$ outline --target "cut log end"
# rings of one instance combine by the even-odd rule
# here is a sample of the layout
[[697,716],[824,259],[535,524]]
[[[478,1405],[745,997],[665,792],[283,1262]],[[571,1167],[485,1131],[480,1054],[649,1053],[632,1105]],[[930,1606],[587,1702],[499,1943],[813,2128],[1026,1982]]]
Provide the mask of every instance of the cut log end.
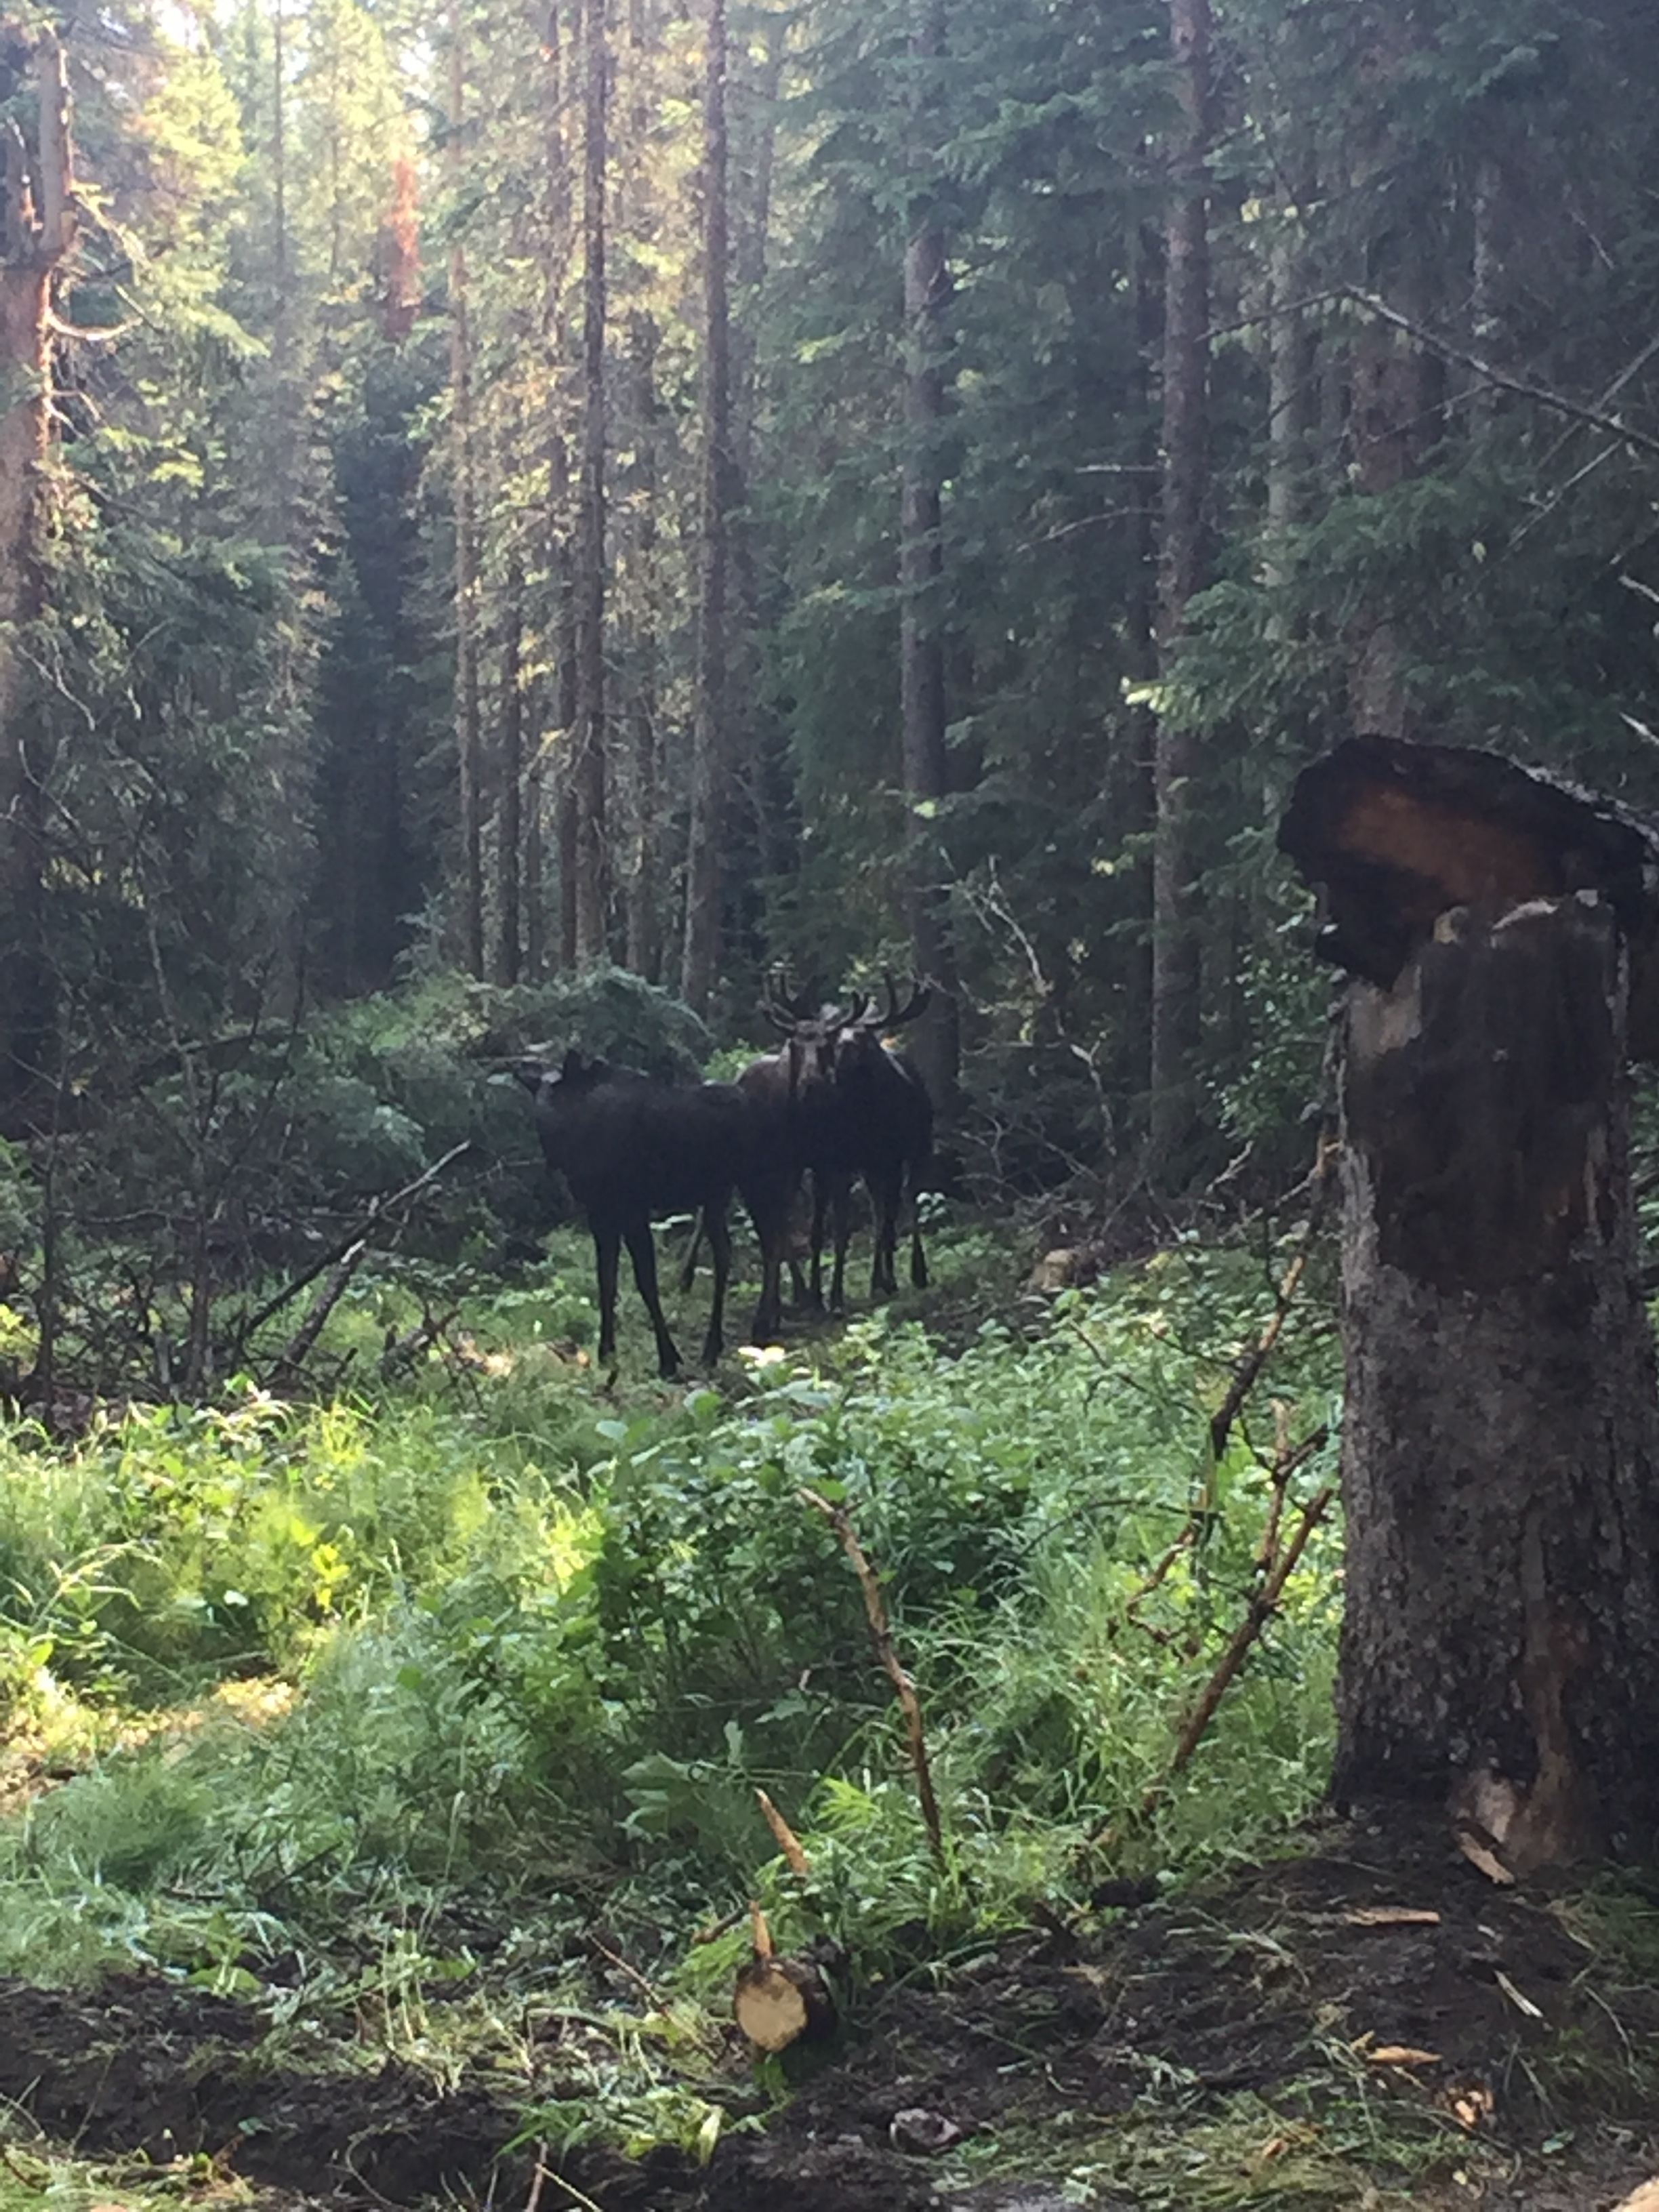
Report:
[[781,2051],[799,2040],[822,2037],[835,2026],[835,2005],[817,1970],[805,1961],[787,1957],[775,1956],[754,1959],[738,1972],[733,1999],[733,2015],[739,2027],[755,2047],[769,2054]]

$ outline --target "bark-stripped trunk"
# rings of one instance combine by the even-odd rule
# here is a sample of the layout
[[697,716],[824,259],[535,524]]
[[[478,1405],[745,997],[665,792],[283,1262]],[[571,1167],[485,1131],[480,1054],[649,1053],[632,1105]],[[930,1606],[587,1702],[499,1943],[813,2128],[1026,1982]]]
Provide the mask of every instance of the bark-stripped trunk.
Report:
[[726,102],[727,52],[725,0],[710,0],[704,96],[704,335],[699,631],[681,991],[697,1012],[706,1014],[719,969],[727,769],[729,528],[733,497],[731,415],[726,124]]
[[497,981],[507,986],[518,982],[521,971],[524,762],[522,670],[523,576],[516,552],[510,559],[503,615],[501,726],[501,801],[498,824],[498,877],[499,928],[495,970]]
[[574,960],[579,966],[599,963],[607,956],[609,895],[605,639],[606,532],[606,454],[605,352],[609,51],[605,0],[586,0],[585,19],[583,368],[583,421],[574,594],[576,692],[574,769]]
[[[1209,0],[1170,0],[1172,49],[1178,70],[1186,131],[1173,165],[1175,195],[1166,228],[1163,429],[1162,535],[1158,580],[1158,640],[1160,669],[1166,678],[1173,665],[1189,601],[1205,581],[1208,424],[1208,292]],[[1155,1174],[1173,1170],[1196,1119],[1193,1078],[1200,1017],[1191,823],[1193,785],[1201,766],[1196,737],[1164,712],[1158,716],[1153,760],[1154,810],[1152,1019],[1149,1121],[1150,1159]]]
[[[51,429],[49,330],[52,283],[76,240],[67,84],[62,51],[52,33],[0,21],[0,106],[16,101],[10,126],[0,138],[0,1109],[9,1120],[43,1075],[50,1051],[53,994],[45,941],[46,804],[41,732],[34,714],[27,633],[45,611],[44,539],[46,526]],[[36,119],[33,138],[25,136],[26,88],[33,79]]]
[[[478,658],[479,585],[472,353],[465,249],[458,238],[451,250],[449,273],[451,404],[454,530],[455,707],[461,871],[460,954],[466,973],[481,980],[484,974],[482,753]],[[449,149],[452,171],[459,183],[463,175],[465,81],[465,14],[458,6],[451,16]]]
[[1343,1319],[1347,1372],[1343,1463],[1347,1537],[1335,1792],[1345,1800],[1452,1797],[1453,1810],[1497,1841],[1515,1870],[1615,1844],[1650,1858],[1659,1834],[1659,1416],[1653,1347],[1639,1284],[1627,1159],[1625,961],[1608,905],[1580,896],[1525,902],[1494,922],[1455,908],[1390,990],[1356,982],[1350,1000],[1345,1082]]
[[913,101],[914,158],[921,172],[921,187],[912,197],[903,275],[906,356],[900,556],[901,617],[900,658],[902,765],[907,802],[907,873],[914,962],[918,974],[934,986],[929,1006],[910,1032],[909,1050],[939,1110],[949,1114],[957,1095],[960,1053],[957,965],[933,812],[948,789],[944,636],[943,433],[946,412],[946,310],[953,291],[944,228],[937,202],[931,141],[939,96],[933,80],[945,52],[945,14],[940,0],[919,0],[910,46],[917,85]]

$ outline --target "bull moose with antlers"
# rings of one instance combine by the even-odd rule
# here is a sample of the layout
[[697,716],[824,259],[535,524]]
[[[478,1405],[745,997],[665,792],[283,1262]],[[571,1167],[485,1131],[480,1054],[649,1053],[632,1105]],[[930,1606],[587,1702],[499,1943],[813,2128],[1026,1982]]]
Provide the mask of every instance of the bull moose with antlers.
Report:
[[[813,1182],[811,1293],[814,1304],[823,1304],[823,1259],[826,1224],[832,1232],[834,1253],[829,1304],[833,1313],[843,1310],[845,1261],[851,1233],[853,1185],[861,1176],[869,1189],[876,1218],[872,1296],[896,1295],[898,1227],[907,1194],[914,1208],[932,1157],[933,1109],[920,1073],[906,1054],[884,1042],[883,1035],[917,1019],[931,1000],[929,986],[915,983],[903,1004],[890,975],[887,975],[884,1004],[877,1007],[870,994],[856,994],[844,1004],[811,1005],[809,998],[773,991],[764,1011],[786,1037],[783,1050],[750,1064],[738,1082],[754,1096],[783,1096],[797,1172],[811,1170]],[[910,1273],[913,1285],[924,1287],[928,1279],[918,1215],[912,1213]]]

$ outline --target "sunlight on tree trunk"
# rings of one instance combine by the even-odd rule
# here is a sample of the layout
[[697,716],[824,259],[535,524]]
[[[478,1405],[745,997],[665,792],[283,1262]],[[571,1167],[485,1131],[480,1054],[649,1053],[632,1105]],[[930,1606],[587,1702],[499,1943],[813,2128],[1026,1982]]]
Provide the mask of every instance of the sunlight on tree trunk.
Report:
[[[5,911],[0,947],[0,1113],[11,1113],[43,1077],[51,1047],[53,993],[44,940],[44,897],[46,862],[44,736],[33,714],[28,635],[45,608],[44,551],[52,441],[50,325],[54,282],[76,239],[67,82],[63,52],[53,34],[0,21],[0,109],[13,118],[0,140],[0,905]],[[21,126],[33,106],[33,138]]]

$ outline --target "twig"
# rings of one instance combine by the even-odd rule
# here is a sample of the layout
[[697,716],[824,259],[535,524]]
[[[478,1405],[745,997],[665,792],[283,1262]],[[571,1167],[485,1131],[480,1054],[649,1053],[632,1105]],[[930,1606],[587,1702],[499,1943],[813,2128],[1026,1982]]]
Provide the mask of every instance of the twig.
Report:
[[472,1149],[470,1139],[455,1146],[421,1175],[387,1197],[373,1199],[362,1219],[346,1234],[239,1326],[238,1341],[245,1342],[312,1282],[345,1256],[353,1244],[395,1209],[408,1203],[454,1162]]
[[[1244,1617],[1182,1729],[1170,1763],[1170,1775],[1179,1772],[1191,1758],[1221,1699],[1279,1603],[1285,1584],[1335,1493],[1328,1484],[1302,1510],[1298,1528],[1259,1592],[1251,1600]],[[1168,1778],[1147,1791],[1142,1810],[1149,1810],[1162,1795]]]
[[1455,345],[1371,294],[1348,287],[1346,296],[1370,314],[1406,334],[1431,352],[1469,371],[1492,387],[1531,401],[1580,424],[1598,428],[1633,448],[1659,457],[1659,439],[1635,429],[1596,408],[1586,407],[1548,389],[1505,375],[1479,357]]
[[1291,1261],[1278,1288],[1273,1309],[1255,1346],[1240,1360],[1222,1404],[1209,1425],[1212,1460],[1218,1462],[1224,1452],[1235,1422],[1279,1340],[1307,1266],[1310,1240],[1322,1211],[1339,1147],[1330,1140],[1323,1140],[1311,1175],[1312,1195],[1305,1233],[1307,1239]]
[[547,2142],[544,2139],[536,2145],[535,2163],[530,2191],[526,2203],[525,2212],[538,2212],[548,2170],[545,2165]]
[[872,1641],[879,1663],[892,1683],[907,1724],[910,1759],[915,1773],[919,1801],[933,1856],[942,1868],[946,1863],[941,1822],[927,1752],[920,1705],[913,1683],[897,1657],[878,1580],[856,1536],[845,1508],[830,1503],[816,1491],[804,1486],[798,1492],[802,1499],[824,1516],[838,1536],[860,1580]]
[[623,1957],[611,1948],[597,1937],[590,1934],[586,1938],[591,1948],[617,1971],[635,1984],[655,2009],[662,2009],[664,2002],[661,1995],[648,1979]]
[[369,1248],[366,1238],[359,1238],[343,1255],[304,1319],[280,1354],[273,1370],[276,1374],[292,1373],[299,1370],[316,1342],[331,1311],[343,1294]]

